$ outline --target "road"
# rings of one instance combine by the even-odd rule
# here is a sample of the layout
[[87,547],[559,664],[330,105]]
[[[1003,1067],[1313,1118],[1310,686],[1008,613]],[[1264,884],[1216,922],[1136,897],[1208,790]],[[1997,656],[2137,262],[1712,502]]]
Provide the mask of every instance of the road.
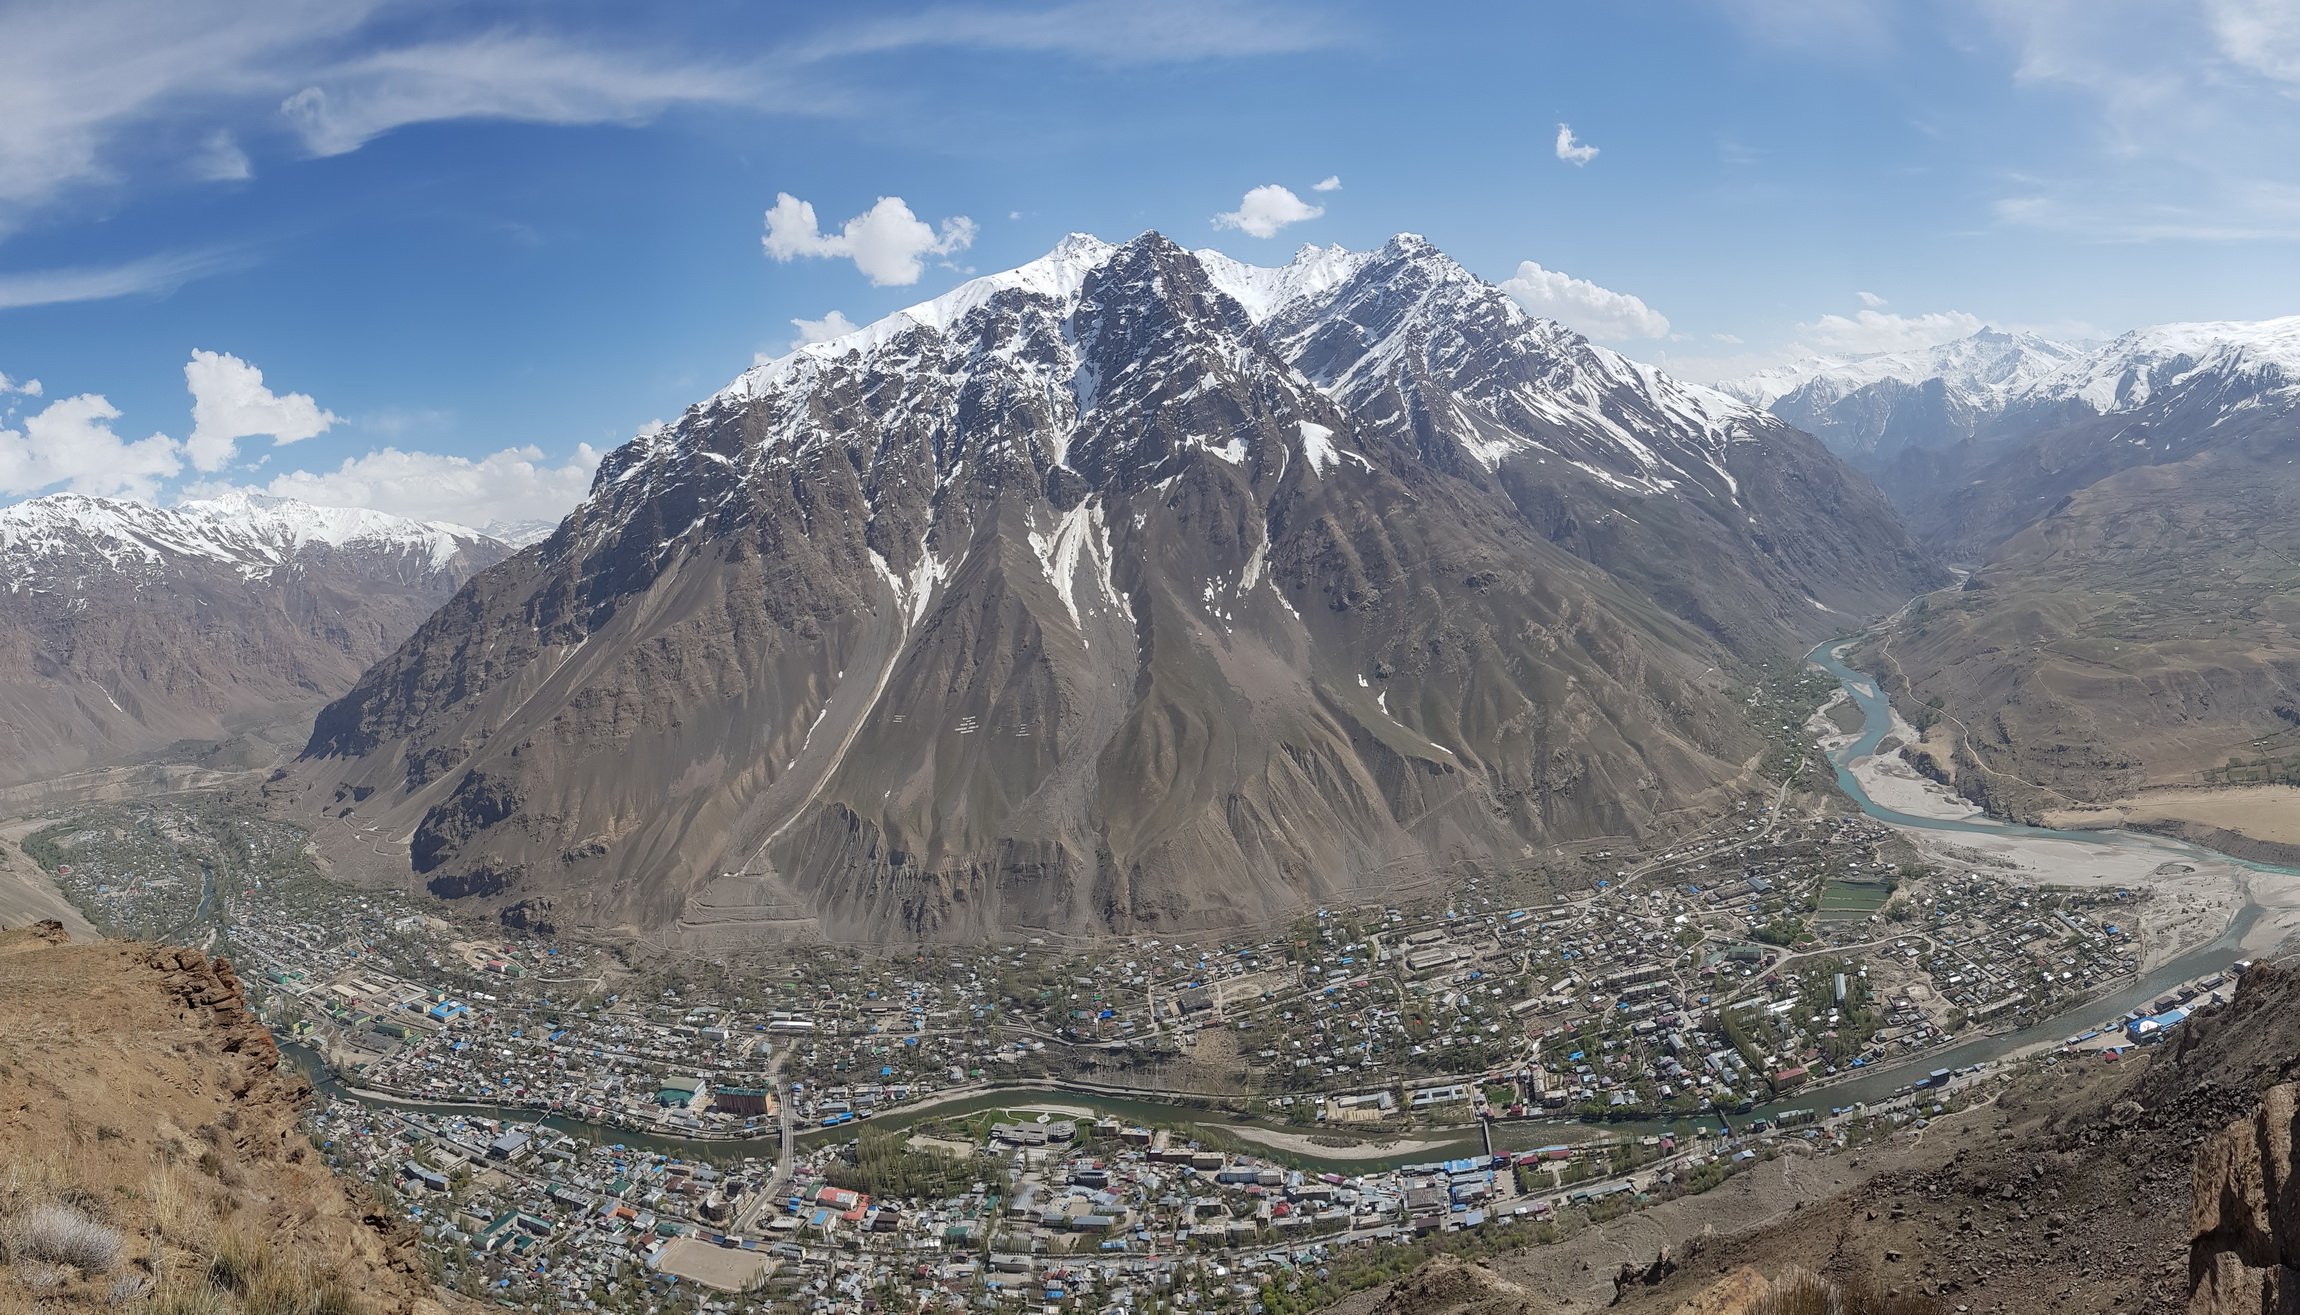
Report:
[[795,1118],[792,1099],[780,1078],[790,1047],[787,1043],[776,1050],[767,1070],[767,1085],[776,1102],[780,1128],[779,1151],[773,1174],[764,1186],[738,1214],[729,1232],[746,1235],[752,1232],[761,1216],[776,1208],[786,1197],[795,1167]]

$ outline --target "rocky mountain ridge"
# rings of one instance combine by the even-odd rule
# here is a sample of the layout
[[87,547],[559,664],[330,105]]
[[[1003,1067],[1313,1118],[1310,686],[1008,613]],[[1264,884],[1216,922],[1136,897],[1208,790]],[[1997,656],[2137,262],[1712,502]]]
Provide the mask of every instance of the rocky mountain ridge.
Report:
[[0,652],[7,655],[0,698],[0,785],[151,755],[179,741],[221,741],[247,725],[302,715],[349,687],[363,668],[408,634],[465,579],[509,554],[506,546],[462,527],[418,522],[382,513],[235,493],[166,507],[61,493],[0,508]]
[[1726,389],[1813,433],[1877,479],[1922,536],[1956,557],[1978,562],[1994,546],[2050,511],[2057,500],[2122,469],[2179,461],[2240,431],[2257,430],[2262,414],[2289,417],[2300,404],[2300,315],[2269,320],[2174,323],[2133,330],[2104,343],[2067,343],[1985,329],[1972,337],[1917,351],[1799,362],[1725,385]]
[[1726,692],[1728,679],[1936,579],[1875,492],[1807,437],[1724,395],[1678,382],[1536,318],[1410,234],[1369,253],[1311,249],[1282,270],[1255,270],[1148,234],[1122,245],[1074,235],[1043,258],[755,368],[672,424],[608,454],[588,498],[549,539],[471,584],[318,719],[297,780],[310,809],[337,820],[444,896],[491,901],[513,919],[618,928],[700,946],[768,934],[880,939],[1237,925],[1428,880],[1450,863],[1514,863],[1567,838],[1633,832],[1743,776],[1761,742]]

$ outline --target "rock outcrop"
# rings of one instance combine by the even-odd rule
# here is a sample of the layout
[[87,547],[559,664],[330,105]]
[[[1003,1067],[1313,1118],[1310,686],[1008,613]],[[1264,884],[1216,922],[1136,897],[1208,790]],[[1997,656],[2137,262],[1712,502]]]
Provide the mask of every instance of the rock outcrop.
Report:
[[1553,1308],[1537,1302],[1528,1289],[1497,1274],[1491,1267],[1449,1255],[1441,1255],[1393,1286],[1375,1309],[1375,1315],[1544,1315]]
[[2290,1083],[2269,1089],[2255,1115],[2232,1124],[2207,1142],[2196,1158],[2189,1263],[2191,1286],[2189,1315],[2289,1315],[2300,1310],[2300,1146],[2300,1084]]
[[[56,923],[0,932],[0,1166],[0,1310],[93,1311],[192,1291],[213,1311],[253,1310],[291,1289],[333,1306],[377,1315],[437,1315],[459,1299],[433,1291],[413,1228],[325,1166],[300,1121],[312,1093],[253,1013],[230,963],[192,950],[121,942],[71,944]],[[68,1219],[86,1244],[65,1252],[39,1245],[26,1221]],[[230,1291],[214,1259],[229,1248],[272,1282]]]

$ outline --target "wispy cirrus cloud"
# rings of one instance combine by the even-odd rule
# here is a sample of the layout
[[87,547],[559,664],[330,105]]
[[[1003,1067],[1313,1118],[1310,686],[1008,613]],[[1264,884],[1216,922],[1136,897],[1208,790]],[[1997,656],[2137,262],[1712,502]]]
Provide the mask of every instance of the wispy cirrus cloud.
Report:
[[794,76],[761,63],[741,64],[605,47],[546,33],[490,31],[462,38],[371,52],[315,72],[312,81],[281,100],[280,110],[310,152],[323,156],[347,153],[394,129],[422,123],[483,119],[559,125],[644,122],[678,106],[744,106],[790,112],[817,107],[823,102],[791,94]]
[[94,301],[130,296],[163,294],[192,281],[246,265],[247,253],[234,249],[210,249],[159,254],[119,264],[0,273],[0,309]]
[[287,132],[307,153],[336,156],[412,124],[478,119],[561,125],[644,122],[682,107],[735,107],[776,114],[835,114],[876,102],[847,92],[861,75],[842,65],[872,55],[940,47],[1004,51],[1114,64],[1138,64],[1272,55],[1323,48],[1348,39],[1349,25],[1311,6],[1224,0],[1071,0],[1067,3],[935,7],[859,21],[839,21],[746,48],[633,39],[627,30],[506,23],[498,11],[433,7],[422,0],[30,0],[0,10],[0,234],[78,189],[125,187],[146,172],[211,179],[244,179],[254,172],[250,141]]
[[2013,82],[2036,96],[2059,99],[2090,114],[2089,149],[2067,162],[2065,149],[2006,182],[1990,208],[1997,223],[2110,242],[2300,240],[2300,176],[2290,162],[2300,154],[2300,117],[2292,112],[2300,91],[2300,15],[2287,0],[2205,0],[2168,6],[2143,0],[2028,0],[2018,5],[1973,4],[1970,9],[2011,55]]
[[1255,4],[1232,0],[1072,0],[1068,3],[1010,6],[968,5],[931,8],[834,27],[796,45],[793,55],[811,61],[925,48],[968,48],[1064,55],[1106,64],[1137,64],[1299,53],[1341,45],[1356,39],[1352,23],[1328,10],[1300,4]]

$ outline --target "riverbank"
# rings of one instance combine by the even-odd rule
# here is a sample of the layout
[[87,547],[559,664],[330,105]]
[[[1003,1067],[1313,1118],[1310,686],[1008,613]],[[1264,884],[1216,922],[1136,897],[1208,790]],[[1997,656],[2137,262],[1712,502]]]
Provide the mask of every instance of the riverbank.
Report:
[[2068,828],[2132,828],[2184,840],[2244,859],[2287,866],[2300,865],[2300,787],[2281,785],[2249,785],[2212,788],[2164,788],[2148,790],[2098,807],[2062,809],[2046,813],[2042,820],[2049,826]]
[[1838,644],[1816,649],[1811,660],[1841,680],[1841,695],[1863,710],[1863,730],[1848,736],[1823,717],[1813,723],[1823,749],[1837,769],[1839,786],[1869,816],[1898,830],[1929,862],[1949,870],[1978,872],[2060,887],[2146,890],[2153,898],[2143,919],[2141,971],[2149,973],[2219,939],[2251,911],[2236,950],[2257,957],[2300,935],[2300,873],[2161,836],[2096,825],[2066,830],[1996,822],[1883,747],[1915,739],[1915,730],[1891,707],[1874,678],[1844,666]]
[[1422,1156],[1445,1147],[1445,1142],[1412,1138],[1359,1142],[1338,1145],[1318,1140],[1315,1134],[1279,1131],[1251,1125],[1226,1126],[1227,1133],[1242,1140],[1293,1155],[1345,1161],[1365,1161]]

